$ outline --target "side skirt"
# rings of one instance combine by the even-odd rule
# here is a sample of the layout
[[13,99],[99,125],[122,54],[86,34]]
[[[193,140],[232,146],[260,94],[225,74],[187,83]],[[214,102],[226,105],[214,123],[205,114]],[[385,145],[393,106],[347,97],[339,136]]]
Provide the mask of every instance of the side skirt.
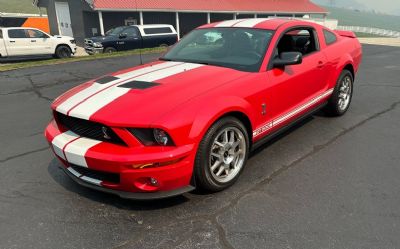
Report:
[[276,131],[269,134],[253,144],[251,150],[252,152],[256,150],[269,141],[270,141],[283,133],[287,131],[302,121],[311,116],[326,106],[327,102],[324,103],[319,105],[300,117]]

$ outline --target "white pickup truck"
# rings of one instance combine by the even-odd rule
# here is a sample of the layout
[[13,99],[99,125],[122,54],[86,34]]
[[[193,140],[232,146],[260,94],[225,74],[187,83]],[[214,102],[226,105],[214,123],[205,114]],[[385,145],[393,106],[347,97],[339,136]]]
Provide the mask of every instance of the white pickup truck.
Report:
[[40,30],[33,28],[0,28],[0,57],[26,56],[41,55],[52,55],[58,58],[65,58],[69,57],[76,52],[77,47],[74,38],[65,36],[52,36]]

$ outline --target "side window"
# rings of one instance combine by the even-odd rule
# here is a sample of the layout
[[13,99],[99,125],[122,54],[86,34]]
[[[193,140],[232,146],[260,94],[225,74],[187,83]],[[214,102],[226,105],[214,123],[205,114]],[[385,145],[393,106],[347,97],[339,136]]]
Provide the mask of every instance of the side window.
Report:
[[27,29],[29,30],[26,30],[27,37],[30,38],[49,38],[46,34],[40,31],[31,29]]
[[337,37],[334,33],[324,29],[323,32],[326,44],[329,45],[330,45],[336,42],[337,41]]
[[0,31],[0,39],[3,39],[3,34],[1,28]]
[[172,32],[171,28],[167,27],[163,27],[161,28],[144,28],[144,33],[147,34],[167,34],[172,33]]
[[29,38],[26,35],[26,33],[24,29],[10,29],[9,31],[8,29],[8,34],[9,38],[17,39],[22,38]]
[[134,28],[128,28],[126,29],[125,29],[123,33],[127,34],[128,37],[138,37],[138,33],[136,29]]
[[318,41],[316,37],[316,32],[311,28],[300,28],[291,30],[284,34],[278,44],[274,55],[278,56],[284,52],[299,52],[303,54],[303,55],[307,55],[314,52],[319,50],[319,46]]

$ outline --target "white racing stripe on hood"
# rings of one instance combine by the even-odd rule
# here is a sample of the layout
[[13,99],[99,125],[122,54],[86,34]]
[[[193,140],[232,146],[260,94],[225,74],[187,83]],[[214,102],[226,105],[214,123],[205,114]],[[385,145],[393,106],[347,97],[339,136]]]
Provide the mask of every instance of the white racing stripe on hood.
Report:
[[[116,87],[127,82],[122,82],[112,87],[99,93],[90,98],[70,111],[69,115],[75,117],[88,120],[94,114],[99,110],[118,98],[129,92],[131,89]],[[135,81],[141,81],[152,82],[166,78],[187,71],[198,68],[204,66],[200,64],[184,63],[184,64],[160,70],[134,78]]]
[[116,80],[105,84],[101,84],[95,83],[89,87],[79,92],[72,96],[64,102],[59,105],[55,110],[61,113],[66,114],[74,107],[86,99],[100,91],[112,85],[125,80],[129,78],[136,77],[140,75],[152,72],[158,70],[175,66],[181,64],[181,62],[165,62],[152,66],[150,66],[119,75],[114,76],[120,78]]

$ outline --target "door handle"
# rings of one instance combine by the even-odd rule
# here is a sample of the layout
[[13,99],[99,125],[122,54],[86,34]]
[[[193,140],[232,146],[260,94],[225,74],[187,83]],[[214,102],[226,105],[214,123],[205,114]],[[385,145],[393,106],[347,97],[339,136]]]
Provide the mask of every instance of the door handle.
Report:
[[38,42],[35,40],[31,40],[31,42]]
[[10,40],[10,43],[15,43],[15,41],[14,40]]

